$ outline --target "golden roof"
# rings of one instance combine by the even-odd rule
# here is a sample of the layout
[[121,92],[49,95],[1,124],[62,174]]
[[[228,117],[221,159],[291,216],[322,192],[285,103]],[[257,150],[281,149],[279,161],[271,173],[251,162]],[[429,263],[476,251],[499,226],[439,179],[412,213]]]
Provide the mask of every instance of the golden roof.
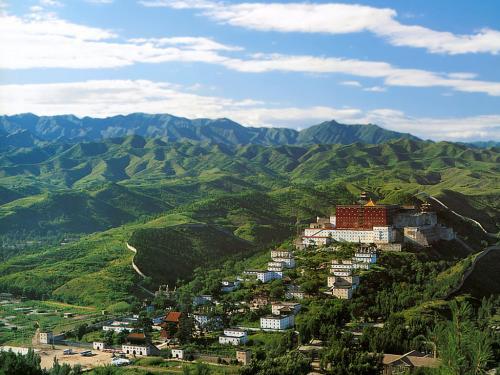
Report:
[[365,207],[372,207],[376,206],[376,202],[375,204],[371,198],[368,202],[368,203],[365,204]]

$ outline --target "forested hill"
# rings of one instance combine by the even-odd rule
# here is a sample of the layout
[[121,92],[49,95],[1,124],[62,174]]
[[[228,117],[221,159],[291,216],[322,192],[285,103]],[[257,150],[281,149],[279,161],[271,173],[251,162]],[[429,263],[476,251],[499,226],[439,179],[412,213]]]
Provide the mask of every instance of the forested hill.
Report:
[[451,207],[463,214],[483,222],[489,231],[498,233],[499,213],[499,169],[500,153],[495,149],[479,149],[446,142],[437,143],[408,140],[396,140],[377,145],[357,143],[346,145],[279,146],[269,147],[255,145],[227,146],[218,144],[165,142],[157,138],[146,139],[138,135],[95,142],[84,142],[76,144],[57,143],[0,151],[0,236],[25,231],[37,236],[55,232],[87,233],[112,227],[167,210],[203,197],[245,191],[266,191],[286,188],[292,184],[333,186],[338,183],[379,192],[380,196],[394,199],[424,191],[440,197]]
[[167,114],[153,114],[136,113],[105,118],[77,117],[69,115],[39,117],[32,114],[23,114],[11,116],[0,116],[0,144],[22,147],[31,146],[41,141],[59,141],[72,142],[101,140],[107,138],[135,135],[146,137],[158,137],[167,142],[182,141],[205,141],[228,145],[247,145],[251,144],[264,145],[350,144],[356,142],[376,144],[400,138],[418,140],[414,136],[384,129],[376,125],[345,125],[332,121],[324,122],[301,131],[285,128],[260,128],[246,127],[226,118],[216,119],[196,119],[192,120]]

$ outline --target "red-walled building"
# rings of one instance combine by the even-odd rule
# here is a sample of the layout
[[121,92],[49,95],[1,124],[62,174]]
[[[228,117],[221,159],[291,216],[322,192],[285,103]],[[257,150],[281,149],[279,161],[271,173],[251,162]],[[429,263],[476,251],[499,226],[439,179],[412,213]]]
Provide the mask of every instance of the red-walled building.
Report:
[[339,229],[365,229],[369,230],[374,227],[392,225],[393,221],[393,217],[399,207],[395,205],[379,205],[370,200],[366,205],[340,205],[336,207],[336,227]]

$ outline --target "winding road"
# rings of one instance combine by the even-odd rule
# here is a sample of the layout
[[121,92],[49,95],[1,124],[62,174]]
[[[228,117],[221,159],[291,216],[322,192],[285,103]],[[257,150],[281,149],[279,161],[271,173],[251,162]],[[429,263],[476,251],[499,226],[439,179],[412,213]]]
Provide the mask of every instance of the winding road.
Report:
[[[136,273],[142,277],[144,279],[148,277],[138,268],[134,261],[135,255],[132,259],[132,266]],[[155,293],[149,290],[143,286],[138,284],[137,283],[137,287],[138,287],[142,290],[149,295],[154,297]],[[132,246],[127,242],[126,247],[135,254],[137,254],[137,250],[136,248]]]

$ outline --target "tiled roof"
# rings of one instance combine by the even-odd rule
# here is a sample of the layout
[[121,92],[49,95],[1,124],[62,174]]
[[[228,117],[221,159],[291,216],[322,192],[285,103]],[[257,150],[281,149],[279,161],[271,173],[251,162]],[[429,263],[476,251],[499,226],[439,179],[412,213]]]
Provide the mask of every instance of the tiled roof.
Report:
[[165,319],[166,322],[171,322],[178,323],[180,319],[181,315],[181,312],[170,311],[166,316]]

